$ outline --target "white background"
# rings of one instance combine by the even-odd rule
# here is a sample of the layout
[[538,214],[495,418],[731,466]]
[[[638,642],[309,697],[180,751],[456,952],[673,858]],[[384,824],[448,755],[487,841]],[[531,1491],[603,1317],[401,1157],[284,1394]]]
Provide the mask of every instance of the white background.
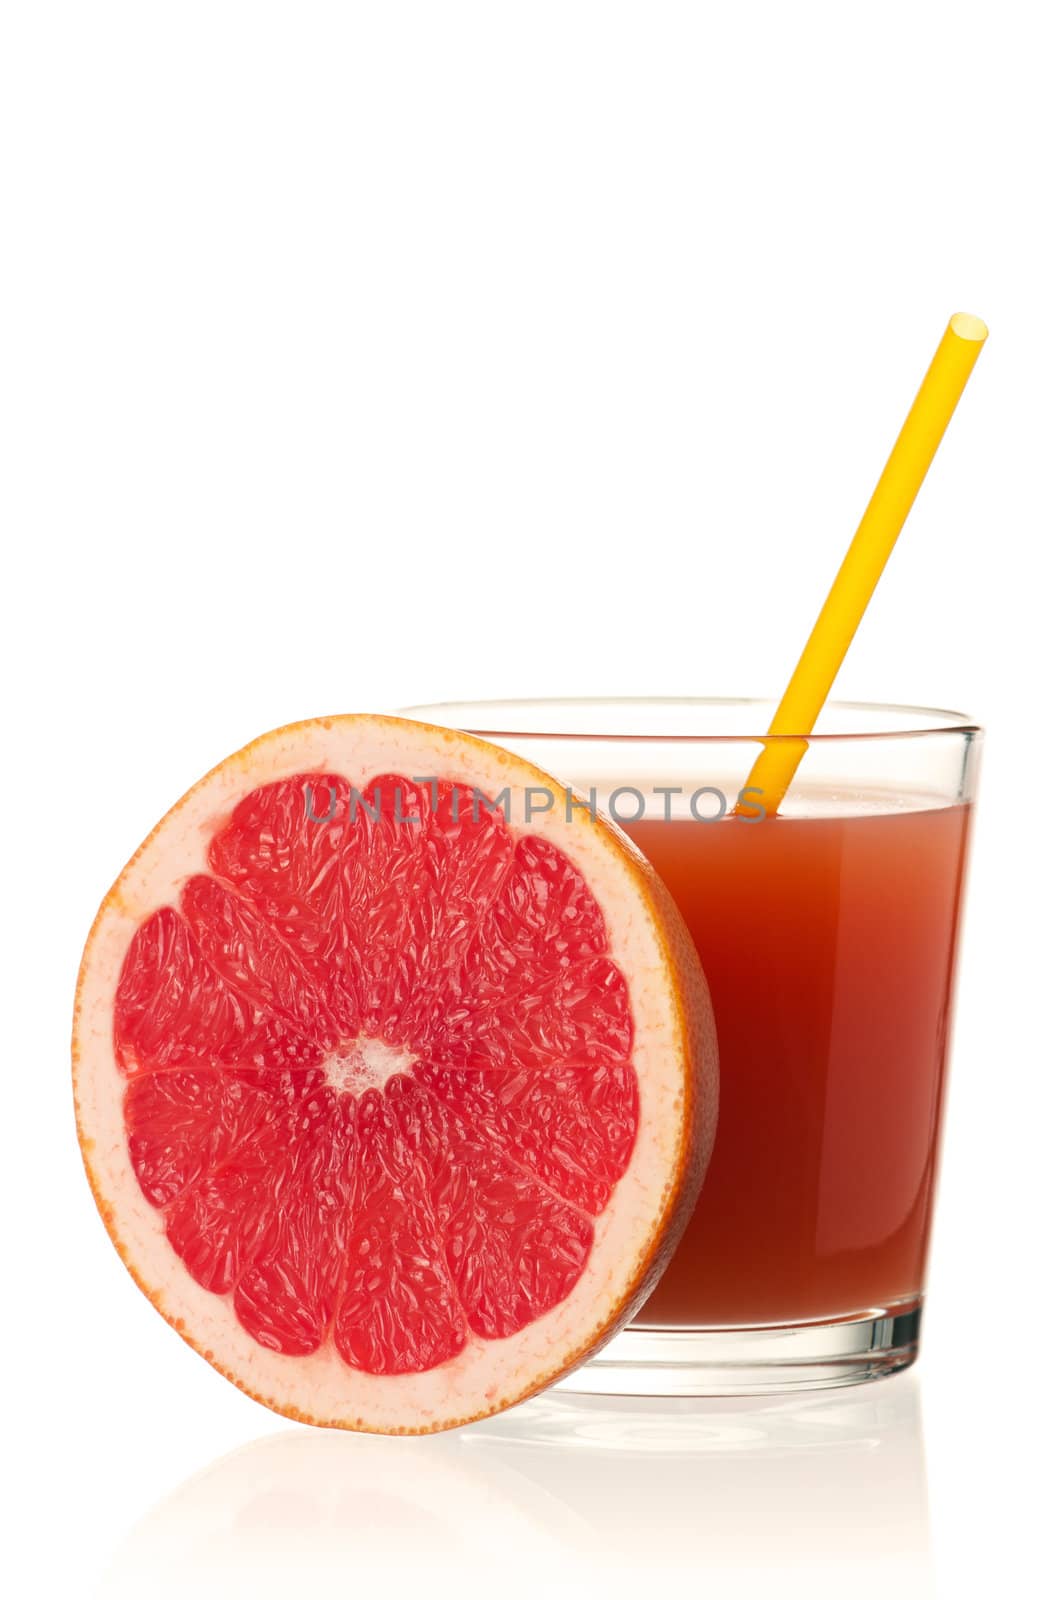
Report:
[[[15,1593],[115,1594],[387,1591],[526,1592],[662,1583],[690,1560],[702,1592],[932,1592],[1047,1592],[1055,1559],[1052,1429],[1058,1429],[1060,1068],[1059,881],[1059,178],[1058,56],[1049,4],[556,4],[34,3],[5,7],[0,52],[6,590],[5,837],[4,1450],[14,1468]],[[156,817],[212,763],[266,728],[302,716],[477,694],[779,692],[949,313],[982,314],[992,336],[837,687],[843,695],[959,706],[988,724],[926,1342],[917,1374],[802,1410],[730,1414],[680,1465],[463,1436],[440,1441],[355,1440],[293,1429],[240,1395],[183,1346],[135,1291],[98,1223],[79,1165],[69,1101],[66,1036],[79,951],[100,896]],[[221,1466],[227,1451],[268,1434],[286,1436]]]

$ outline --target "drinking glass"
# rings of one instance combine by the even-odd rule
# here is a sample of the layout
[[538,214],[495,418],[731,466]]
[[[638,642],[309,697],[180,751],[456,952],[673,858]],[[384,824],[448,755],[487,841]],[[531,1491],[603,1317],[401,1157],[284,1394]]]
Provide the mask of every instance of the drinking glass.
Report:
[[628,833],[664,879],[686,920],[708,978],[720,1041],[720,1111],[715,1145],[701,1196],[669,1267],[628,1328],[564,1384],[584,1392],[674,1395],[749,1393],[858,1382],[908,1366],[918,1351],[940,1137],[963,885],[982,732],[957,713],[900,706],[832,703],[825,710],[777,816],[767,818],[755,794],[743,793],[774,707],[755,700],[572,700],[457,703],[405,709],[404,714],[474,733],[523,756],[581,794]]

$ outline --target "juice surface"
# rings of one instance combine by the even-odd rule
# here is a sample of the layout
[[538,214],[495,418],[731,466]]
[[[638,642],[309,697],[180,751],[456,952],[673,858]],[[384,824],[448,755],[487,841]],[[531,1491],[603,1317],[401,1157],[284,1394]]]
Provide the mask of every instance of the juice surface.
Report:
[[721,1066],[720,1116],[715,1148],[701,1199],[668,1270],[635,1322],[643,1326],[731,1326],[821,1319],[885,1306],[921,1292],[924,1279],[969,805],[934,809],[710,823],[652,820],[623,824],[666,882],[688,923],[708,977],[718,1026]]

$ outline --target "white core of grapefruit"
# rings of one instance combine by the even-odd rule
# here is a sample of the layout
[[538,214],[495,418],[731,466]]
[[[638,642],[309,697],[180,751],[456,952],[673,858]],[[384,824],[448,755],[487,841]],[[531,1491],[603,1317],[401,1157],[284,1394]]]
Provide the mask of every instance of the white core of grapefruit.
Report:
[[[215,768],[176,804],[132,858],[104,902],[86,944],[76,1000],[73,1042],[75,1105],[83,1155],[95,1198],[112,1239],[135,1280],[170,1323],[225,1376],[269,1407],[300,1421],[372,1431],[418,1433],[445,1428],[495,1412],[543,1388],[591,1353],[630,1316],[655,1281],[697,1194],[715,1131],[718,1062],[711,1008],[699,963],[672,902],[645,860],[614,828],[579,809],[567,814],[563,788],[521,759],[470,736],[396,718],[345,715],[296,724],[265,735]],[[242,798],[262,785],[314,772],[337,774],[362,790],[379,773],[429,774],[473,786],[491,796],[509,788],[514,797],[511,833],[538,835],[561,849],[582,873],[605,918],[610,955],[626,977],[634,1029],[632,1058],[639,1087],[639,1121],[630,1162],[594,1223],[594,1243],[586,1268],[565,1300],[508,1338],[481,1339],[473,1334],[457,1356],[426,1372],[376,1375],[350,1366],[329,1342],[310,1355],[284,1355],[263,1346],[235,1319],[231,1300],[196,1284],[166,1238],[164,1213],[146,1199],[133,1170],[122,1112],[126,1078],[117,1066],[113,1032],[116,989],[124,958],[140,923],[161,907],[175,904],[188,877],[210,871],[206,850]],[[371,1048],[356,1063],[329,1062],[330,1081],[338,1082],[347,1068],[382,1080],[390,1063]],[[519,797],[527,787],[551,791],[554,806],[524,822]]]

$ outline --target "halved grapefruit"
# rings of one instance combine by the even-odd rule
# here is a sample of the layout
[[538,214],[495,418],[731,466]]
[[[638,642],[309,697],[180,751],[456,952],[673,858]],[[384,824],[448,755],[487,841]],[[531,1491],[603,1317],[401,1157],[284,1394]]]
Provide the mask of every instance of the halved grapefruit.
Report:
[[181,799],[136,853],[103,903],[86,945],[77,992],[73,1045],[76,1118],[87,1173],[110,1236],[138,1284],[182,1336],[231,1380],[276,1411],[307,1422],[384,1432],[430,1432],[492,1413],[536,1392],[584,1359],[630,1316],[662,1270],[702,1179],[716,1120],[716,1048],[708,990],[684,926],[658,878],[630,844],[525,761],[466,735],[386,716],[347,716],[282,727],[226,760]]

